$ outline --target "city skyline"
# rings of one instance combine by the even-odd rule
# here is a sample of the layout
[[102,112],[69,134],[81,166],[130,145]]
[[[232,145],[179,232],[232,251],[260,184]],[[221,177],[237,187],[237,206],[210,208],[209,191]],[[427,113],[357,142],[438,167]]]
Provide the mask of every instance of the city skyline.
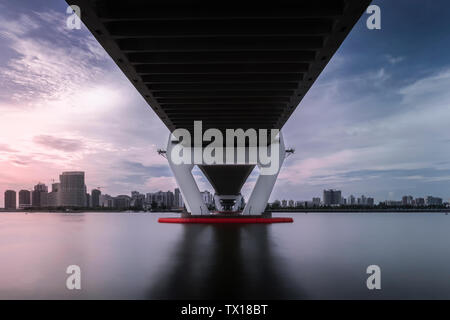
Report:
[[[175,186],[173,194],[170,190],[166,192],[161,189],[154,192],[143,192],[134,190],[117,194],[116,196],[111,196],[108,192],[102,193],[100,190],[106,187],[100,186],[88,188],[84,181],[85,171],[67,171],[59,175],[60,181],[55,183],[55,179],[52,179],[51,192],[48,192],[48,186],[40,181],[34,186],[34,190],[23,188],[19,191],[10,189],[4,191],[4,209],[20,208],[20,193],[27,190],[30,203],[35,202],[33,192],[37,190],[42,190],[48,193],[48,199],[46,196],[45,204],[41,204],[41,200],[39,200],[39,206],[44,207],[48,206],[55,207],[59,200],[53,199],[54,204],[50,204],[51,194],[56,192],[61,191],[61,181],[73,175],[82,175],[83,179],[82,184],[84,192],[83,195],[90,198],[78,201],[86,204],[86,207],[104,206],[103,202],[119,197],[127,196],[131,199],[136,195],[144,195],[147,202],[148,195],[163,193],[172,193],[176,200],[171,202],[176,203],[179,201],[184,202],[181,196],[179,188]],[[446,198],[441,198],[433,196],[429,194],[416,196],[408,195],[402,195],[400,199],[376,199],[370,196],[365,197],[364,192],[357,194],[350,193],[345,197],[340,189],[323,189],[322,198],[316,195],[312,197],[312,201],[308,200],[298,200],[299,198],[286,197],[276,198],[268,203],[285,202],[289,207],[296,206],[300,203],[310,203],[314,205],[367,205],[371,206],[382,203],[396,205],[424,205],[431,201],[437,201],[441,203],[450,203],[450,197]],[[210,189],[206,189],[201,192],[204,202],[208,204],[214,203],[214,191]],[[7,193],[14,192],[14,197],[15,207],[7,206],[7,203],[11,203],[12,195],[7,200]],[[72,185],[75,183],[70,181],[65,181],[64,185]],[[67,195],[73,203],[74,195]],[[59,206],[71,206],[66,203]],[[109,199],[100,199],[105,196]],[[418,199],[422,203],[417,203]],[[76,204],[75,206],[84,206]],[[79,198],[80,194],[75,197]],[[131,197],[126,194],[131,194]]]
[[[450,57],[440,54],[448,45],[450,36],[446,31],[450,5],[442,0],[439,5],[412,1],[373,1],[382,8],[382,30],[373,31],[366,29],[364,19],[360,20],[283,129],[287,146],[295,148],[297,152],[285,161],[270,201],[286,195],[290,198],[312,198],[326,188],[344,189],[353,194],[368,192],[378,201],[399,198],[406,194],[418,197],[429,194],[448,199],[450,192],[450,152],[447,146],[450,139],[447,121],[450,116]],[[0,190],[19,190],[38,181],[49,181],[54,174],[71,168],[85,171],[94,186],[106,186],[109,194],[122,194],[131,190],[173,190],[176,186],[165,159],[157,154],[157,149],[165,147],[168,131],[84,26],[81,30],[67,30],[65,24],[67,4],[63,1],[49,1],[18,1],[8,6],[0,5],[0,36],[2,41],[0,71]],[[212,188],[197,168],[194,173],[201,190]],[[244,187],[243,194],[247,196],[255,180],[255,172]],[[0,191],[0,204],[5,201]],[[434,15],[439,15],[441,19],[432,20]],[[415,50],[422,46],[428,50]]]

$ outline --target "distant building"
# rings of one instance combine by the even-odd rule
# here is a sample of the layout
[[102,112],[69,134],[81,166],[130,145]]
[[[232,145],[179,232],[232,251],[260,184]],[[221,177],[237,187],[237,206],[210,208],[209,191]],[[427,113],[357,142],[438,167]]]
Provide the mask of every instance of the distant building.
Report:
[[82,207],[86,206],[86,195],[85,176],[84,172],[78,171],[71,172],[63,172],[60,176],[60,196],[61,206],[68,207]]
[[415,205],[420,207],[425,206],[425,199],[423,198],[416,198],[415,201]]
[[350,205],[355,205],[356,203],[356,198],[352,195],[350,195],[347,200],[347,204]]
[[146,198],[146,203],[152,207],[165,208],[169,208],[173,207],[174,203],[174,196],[173,192],[169,191],[165,192],[161,191],[159,191],[155,193],[147,193]]
[[118,209],[128,209],[130,206],[131,201],[131,197],[130,197],[126,195],[120,195],[114,198],[114,207]]
[[184,203],[182,195],[179,188],[175,188],[174,193],[174,207],[178,208],[182,208],[184,207]]
[[281,207],[281,202],[279,200],[275,200],[272,204],[271,206],[274,208],[278,208]]
[[60,187],[60,183],[52,183],[52,189],[50,193],[48,193],[47,199],[47,203],[48,207],[56,207],[60,206],[60,192],[59,194]]
[[208,191],[207,190],[202,192],[201,191],[201,195],[204,203],[208,206],[213,205],[214,203],[214,198],[212,194]]
[[145,195],[138,192],[139,191],[134,191],[132,192],[131,193],[131,201],[130,206],[132,207],[139,208],[143,208],[145,204]]
[[306,201],[296,201],[295,206],[295,207],[299,208],[297,207],[305,207],[306,205]]
[[387,206],[400,206],[402,205],[402,201],[388,200],[386,200],[385,203]]
[[4,205],[5,209],[16,209],[16,200],[17,202],[16,196],[16,192],[13,190],[6,190],[4,194]]
[[101,191],[98,189],[92,189],[91,194],[91,206],[94,208],[96,208],[100,206],[100,201]]
[[91,197],[89,193],[86,193],[86,200],[85,207],[87,208],[91,207]]
[[294,202],[293,200],[289,200],[288,205],[288,207],[292,208],[295,207]]
[[113,208],[114,206],[114,201],[113,197],[107,194],[103,194],[105,195],[100,195],[99,200],[99,204],[101,207],[108,208]]
[[426,199],[426,205],[429,206],[440,206],[444,203],[443,202],[442,198],[435,197],[429,196]]
[[321,202],[321,201],[320,197],[314,197],[313,196],[312,201],[313,206],[318,207],[320,206]]
[[323,193],[323,197],[324,205],[327,206],[333,205],[337,205],[341,204],[341,192],[340,190],[336,190],[331,189],[327,190],[324,190]]
[[286,208],[287,206],[287,200],[282,200],[281,203],[281,207]]
[[367,205],[367,198],[363,195],[362,194],[361,198],[357,199],[359,200],[359,204],[364,206]]
[[45,184],[41,183],[37,183],[39,184],[35,185],[31,195],[32,201],[32,207],[47,207],[48,203],[48,188]]
[[402,205],[405,206],[411,206],[413,201],[413,197],[411,196],[403,196],[402,199]]
[[26,208],[31,207],[31,192],[28,190],[20,190],[19,193],[19,208],[22,209]]
[[374,204],[374,198],[370,197],[368,197],[367,200],[367,205],[370,206],[374,206],[375,202]]

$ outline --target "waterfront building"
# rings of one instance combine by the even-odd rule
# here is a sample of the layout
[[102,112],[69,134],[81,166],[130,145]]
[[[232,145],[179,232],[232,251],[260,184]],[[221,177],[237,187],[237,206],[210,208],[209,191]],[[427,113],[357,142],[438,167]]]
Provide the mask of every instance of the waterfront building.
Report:
[[101,191],[98,189],[92,189],[91,194],[91,206],[94,208],[96,208],[100,206],[100,201]]
[[69,172],[63,172],[60,176],[60,196],[61,206],[68,207],[82,207],[86,206],[86,195],[85,176],[84,172],[80,171],[73,171]]
[[347,200],[347,204],[350,205],[355,205],[356,203],[356,198],[352,195],[350,195]]
[[20,190],[19,193],[19,209],[23,209],[26,208],[31,207],[31,192],[28,190]]
[[113,197],[107,194],[101,194],[99,198],[99,204],[101,207],[108,208],[113,208],[114,206],[114,201]]
[[408,204],[408,206],[412,205],[413,199],[413,197],[411,196],[403,196],[402,199],[402,204],[403,206],[407,206]]
[[415,205],[420,207],[425,206],[425,199],[423,198],[416,198],[415,201]]
[[443,202],[442,198],[435,197],[431,196],[428,196],[426,199],[426,205],[429,206],[440,206],[444,203]]
[[45,184],[41,183],[37,183],[39,184],[35,185],[31,195],[32,201],[32,207],[46,207],[48,204],[48,188]]
[[174,200],[174,194],[170,191],[165,192],[161,191],[159,191],[155,193],[147,193],[147,200],[146,198],[147,204],[148,204],[152,207],[165,208],[170,208],[173,206]]
[[214,198],[212,194],[208,191],[206,190],[202,192],[201,191],[201,195],[204,202],[207,206],[213,205],[214,203]]
[[52,188],[50,193],[48,193],[47,198],[47,203],[48,207],[56,207],[60,206],[59,191],[60,187],[60,183],[52,183]]
[[313,206],[318,207],[320,206],[321,202],[321,201],[320,197],[314,197],[313,196],[312,201]]
[[89,193],[86,193],[86,200],[85,207],[87,208],[91,207],[91,197]]
[[323,190],[323,197],[324,205],[326,206],[333,205],[337,205],[341,204],[341,198],[342,198],[340,190],[336,190],[331,189],[327,190]]
[[143,208],[145,204],[145,195],[140,193],[137,191],[132,191],[131,194],[131,201],[130,206],[132,207]]
[[184,203],[182,195],[179,188],[175,188],[174,193],[174,207],[178,208],[182,208],[184,207]]
[[7,209],[16,209],[16,200],[17,202],[16,195],[16,191],[12,190],[6,190],[4,194],[4,208]]
[[132,198],[127,195],[118,195],[118,196],[114,198],[114,207],[118,209],[127,209],[130,207],[131,199]]

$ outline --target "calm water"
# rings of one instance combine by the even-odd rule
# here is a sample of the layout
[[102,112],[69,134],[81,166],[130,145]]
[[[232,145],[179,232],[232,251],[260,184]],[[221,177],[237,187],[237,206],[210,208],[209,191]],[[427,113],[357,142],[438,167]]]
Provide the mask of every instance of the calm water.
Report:
[[[257,225],[193,225],[157,224],[157,218],[165,214],[135,213],[35,214],[3,213],[0,217],[0,299],[111,298],[145,299],[186,298],[223,298],[338,299],[361,298],[365,299],[394,298],[410,299],[421,298],[450,298],[450,217],[443,214],[345,214],[333,213],[293,214],[295,222],[291,224]],[[74,264],[81,266],[82,290],[66,290],[66,266]],[[382,290],[370,292],[366,286],[366,267],[373,264],[380,266]]]

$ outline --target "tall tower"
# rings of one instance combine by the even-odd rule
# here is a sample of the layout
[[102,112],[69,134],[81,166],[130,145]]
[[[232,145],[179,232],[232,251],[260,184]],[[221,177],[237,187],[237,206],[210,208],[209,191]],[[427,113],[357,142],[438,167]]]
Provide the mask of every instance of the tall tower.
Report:
[[48,196],[48,188],[45,184],[41,183],[38,183],[38,184],[34,186],[34,190],[32,192],[32,206],[35,207],[46,207],[48,203],[47,204]]
[[31,205],[31,192],[28,190],[20,190],[19,193],[19,208],[21,209],[32,206]]
[[6,190],[4,196],[5,205],[5,209],[16,209],[16,192],[13,190]]
[[91,205],[94,209],[95,208],[100,206],[100,201],[101,191],[98,189],[93,189],[91,192]]
[[84,172],[78,171],[73,171],[69,172],[63,172],[60,176],[60,196],[61,206],[70,207],[84,207],[86,204],[86,195],[85,176]]

